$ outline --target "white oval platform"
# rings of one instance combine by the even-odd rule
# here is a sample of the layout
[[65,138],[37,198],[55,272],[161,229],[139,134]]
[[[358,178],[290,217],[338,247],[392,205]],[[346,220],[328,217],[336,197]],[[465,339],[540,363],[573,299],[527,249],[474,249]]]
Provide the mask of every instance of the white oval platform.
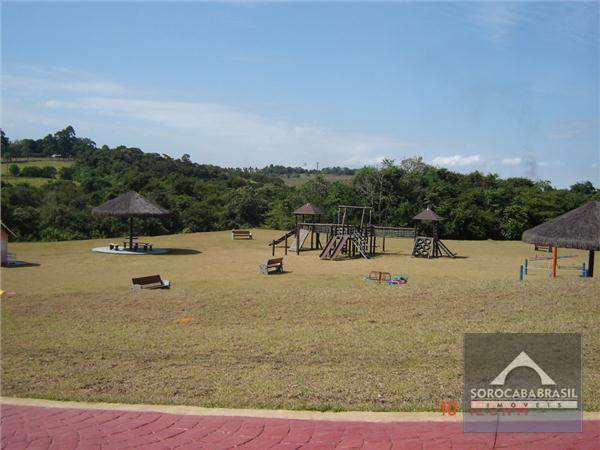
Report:
[[141,248],[137,251],[133,251],[128,249],[126,250],[121,249],[121,250],[110,249],[107,245],[103,247],[97,247],[92,249],[93,252],[113,254],[124,255],[157,255],[164,254],[168,253],[169,249],[159,248],[154,248],[150,251],[143,251]]

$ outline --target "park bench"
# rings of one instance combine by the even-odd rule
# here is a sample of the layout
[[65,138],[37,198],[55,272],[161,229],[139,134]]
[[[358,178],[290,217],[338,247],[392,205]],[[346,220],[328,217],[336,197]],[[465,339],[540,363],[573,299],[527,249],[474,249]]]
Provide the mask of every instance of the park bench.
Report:
[[271,272],[268,271],[275,268],[274,272],[279,272],[279,273],[283,272],[283,257],[279,257],[281,258],[273,258],[268,260],[264,263],[260,265],[260,272],[267,275]]
[[[140,247],[142,248],[144,252],[151,251],[153,247],[152,243],[138,242],[133,242],[133,247],[131,248],[128,247],[129,242],[127,241],[123,241],[123,249],[127,250],[129,248],[130,252],[132,250],[136,252],[137,252]],[[116,249],[117,251],[118,249],[118,245]]]
[[239,239],[253,239],[252,233],[248,230],[232,230],[231,234],[231,238],[232,240]]
[[552,246],[550,245],[536,245],[538,244],[534,245],[534,251],[547,252],[551,252],[552,250]]
[[133,289],[166,289],[170,288],[170,282],[167,280],[162,280],[159,274],[154,275],[142,277],[132,278]]

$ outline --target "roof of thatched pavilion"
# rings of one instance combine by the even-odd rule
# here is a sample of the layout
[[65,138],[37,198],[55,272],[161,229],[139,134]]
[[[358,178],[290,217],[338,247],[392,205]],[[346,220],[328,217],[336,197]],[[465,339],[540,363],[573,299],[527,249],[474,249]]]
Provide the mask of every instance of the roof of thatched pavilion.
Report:
[[600,250],[600,201],[593,201],[586,204],[528,230],[523,233],[522,240],[529,243],[541,245],[549,245],[560,248],[572,248],[584,250]]
[[293,210],[292,214],[299,215],[321,215],[322,213],[321,209],[315,205],[311,203],[306,203],[294,211]]
[[433,221],[440,221],[444,219],[436,213],[431,209],[428,206],[426,209],[420,212],[420,213],[413,217],[414,220]]
[[92,214],[97,215],[103,215],[121,217],[138,217],[161,216],[168,215],[169,211],[148,200],[136,192],[130,191],[108,201],[92,210]]

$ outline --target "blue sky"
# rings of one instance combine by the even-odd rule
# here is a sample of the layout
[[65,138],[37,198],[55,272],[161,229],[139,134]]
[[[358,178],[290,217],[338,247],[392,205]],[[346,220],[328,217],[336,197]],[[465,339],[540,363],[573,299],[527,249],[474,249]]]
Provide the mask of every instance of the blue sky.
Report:
[[372,165],[385,157],[398,160],[416,154],[433,164],[461,171],[481,170],[507,176],[526,176],[564,186],[586,179],[600,185],[599,41],[599,3],[253,3],[164,3],[160,2],[118,3],[2,3],[2,126],[11,139],[42,136],[70,124],[81,134],[101,144],[137,146],[146,151],[180,156],[188,152],[194,161],[229,166],[262,166],[270,163],[299,166]]

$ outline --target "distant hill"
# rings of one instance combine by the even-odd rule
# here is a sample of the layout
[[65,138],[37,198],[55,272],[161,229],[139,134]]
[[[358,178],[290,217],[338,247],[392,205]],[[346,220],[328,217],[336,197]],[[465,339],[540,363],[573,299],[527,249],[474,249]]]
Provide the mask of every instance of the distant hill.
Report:
[[143,151],[139,148],[98,146],[90,139],[77,137],[71,126],[41,139],[24,139],[13,142],[2,132],[2,219],[17,235],[19,240],[69,240],[123,235],[128,229],[124,220],[92,217],[91,208],[127,191],[136,191],[171,211],[171,215],[163,220],[154,219],[138,220],[135,228],[139,234],[161,234],[255,227],[288,229],[295,223],[290,211],[307,202],[319,205],[324,212],[323,220],[335,220],[338,204],[350,204],[373,207],[373,223],[394,226],[414,225],[413,216],[429,205],[445,219],[440,225],[443,237],[461,239],[519,239],[524,230],[581,205],[593,199],[600,200],[600,192],[591,182],[583,180],[567,189],[557,189],[548,182],[519,178],[502,179],[498,175],[475,172],[463,174],[427,165],[420,157],[408,158],[398,162],[386,160],[379,166],[354,169],[336,167],[317,170],[272,165],[264,168],[226,168],[192,162],[188,154],[178,158]]

